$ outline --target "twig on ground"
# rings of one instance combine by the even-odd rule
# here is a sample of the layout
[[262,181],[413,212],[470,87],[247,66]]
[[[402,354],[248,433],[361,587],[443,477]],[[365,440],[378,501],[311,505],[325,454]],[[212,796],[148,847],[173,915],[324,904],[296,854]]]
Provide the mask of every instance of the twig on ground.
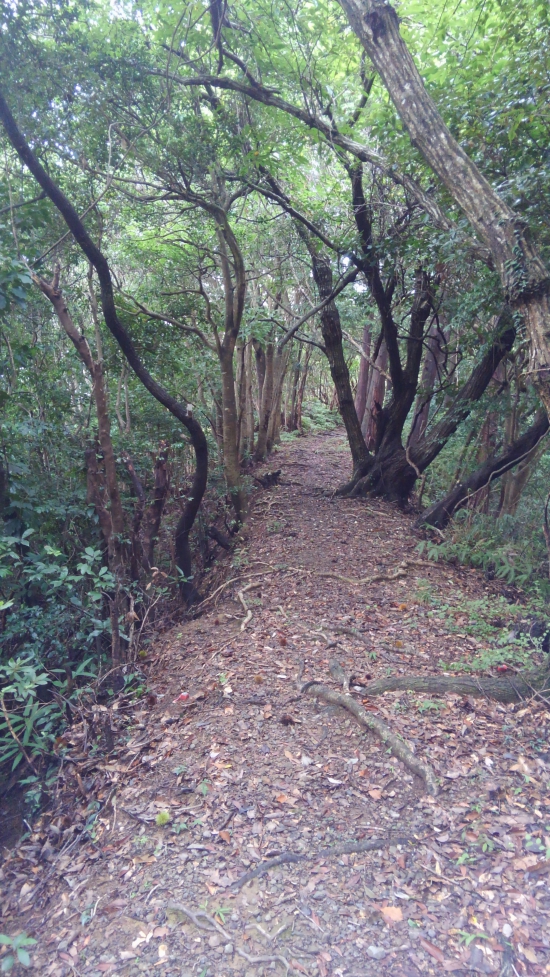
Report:
[[349,694],[339,693],[328,688],[321,683],[314,681],[305,684],[302,688],[302,693],[306,691],[325,700],[331,704],[341,706],[353,714],[359,723],[374,732],[392,751],[405,765],[408,769],[423,780],[429,793],[433,796],[437,795],[438,789],[436,778],[431,768],[413,754],[402,740],[379,718],[370,714]]
[[405,844],[410,843],[410,839],[400,837],[390,836],[383,839],[373,839],[365,841],[353,841],[341,845],[315,851],[302,853],[290,852],[285,852],[265,861],[252,870],[245,873],[232,884],[231,888],[238,889],[253,879],[261,877],[273,868],[281,865],[321,859],[347,854],[360,853],[370,851],[379,850],[392,844]]
[[[184,905],[180,903],[170,903],[167,908],[170,910],[181,912],[188,917],[199,930],[210,932],[212,928],[218,932],[223,938],[229,942],[231,936],[217,921],[202,910],[194,912]],[[241,948],[236,946],[234,951],[249,963],[266,963],[279,962],[284,966],[287,974],[289,970],[294,970],[291,963],[283,956],[279,954],[275,954],[256,956],[252,956],[247,953]],[[199,921],[204,918],[210,925],[208,927]]]

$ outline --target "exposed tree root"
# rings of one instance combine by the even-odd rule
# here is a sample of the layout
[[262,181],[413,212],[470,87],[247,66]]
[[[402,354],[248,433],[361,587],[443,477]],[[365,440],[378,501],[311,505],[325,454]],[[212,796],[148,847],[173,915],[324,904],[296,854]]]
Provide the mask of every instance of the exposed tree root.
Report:
[[[211,933],[216,930],[226,942],[230,942],[232,934],[225,930],[223,926],[210,916],[203,910],[199,910],[194,912],[181,903],[170,903],[167,908],[170,910],[181,913],[189,919],[200,930]],[[273,954],[257,956],[251,956],[240,947],[236,946],[234,952],[250,963],[271,963],[278,962],[283,965],[287,973],[290,971],[298,973],[293,964],[280,954]],[[205,920],[206,924],[200,921]]]
[[421,778],[425,783],[428,793],[434,796],[438,794],[438,787],[435,775],[431,768],[415,756],[401,739],[379,718],[370,714],[349,694],[336,692],[317,682],[307,682],[300,691],[317,696],[334,705],[341,706],[350,712],[356,718],[359,723],[372,731],[391,749],[393,754],[400,759],[410,771]]
[[404,690],[444,695],[448,693],[476,697],[483,697],[506,703],[511,703],[530,699],[534,696],[540,697],[546,700],[550,699],[550,667],[546,665],[538,669],[514,673],[501,678],[468,676],[401,676],[379,679],[364,687],[364,693],[369,696],[376,696],[388,691]]
[[352,841],[341,845],[310,852],[299,853],[291,852],[285,852],[263,862],[254,869],[245,873],[232,884],[232,888],[237,890],[253,879],[261,877],[271,869],[280,865],[337,857],[344,854],[360,853],[370,851],[379,850],[390,845],[403,844],[411,844],[411,839],[394,835],[381,839],[373,839],[362,841]]
[[[293,573],[306,574],[333,579],[356,586],[368,586],[376,582],[391,581],[404,577],[409,569],[416,568],[434,569],[436,565],[427,561],[407,559],[403,561],[393,570],[380,572],[368,577],[353,579],[331,571],[316,571],[306,567],[294,567],[288,566],[272,567],[266,570],[232,578],[226,581],[198,605],[195,610],[200,610],[217,597],[233,583],[239,583],[254,578],[267,576],[276,573]],[[243,593],[247,590],[253,589],[251,585],[241,589]]]
[[[404,577],[409,569],[417,567],[434,569],[434,565],[426,561],[414,560],[405,560],[392,571],[383,571],[368,577],[353,579],[331,571],[319,571],[307,570],[307,572],[319,577],[335,579],[347,583],[355,585],[369,585],[373,583],[385,581],[392,581]],[[291,569],[305,569],[303,568],[288,568]]]

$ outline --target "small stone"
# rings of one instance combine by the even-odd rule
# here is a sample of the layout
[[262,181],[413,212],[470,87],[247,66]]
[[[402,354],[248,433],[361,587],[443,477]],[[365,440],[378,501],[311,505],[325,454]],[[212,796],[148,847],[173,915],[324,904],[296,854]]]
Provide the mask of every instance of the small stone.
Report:
[[388,952],[382,947],[375,946],[371,945],[366,950],[368,956],[376,960],[380,960],[384,959]]
[[233,954],[234,950],[233,944],[231,943],[227,943],[224,947],[224,953],[227,955]]
[[214,934],[210,936],[208,940],[208,944],[211,948],[215,948],[219,946],[221,942],[221,940],[218,934]]
[[509,939],[511,937],[512,933],[512,928],[509,923],[505,923],[502,928],[502,933],[505,938],[505,939]]

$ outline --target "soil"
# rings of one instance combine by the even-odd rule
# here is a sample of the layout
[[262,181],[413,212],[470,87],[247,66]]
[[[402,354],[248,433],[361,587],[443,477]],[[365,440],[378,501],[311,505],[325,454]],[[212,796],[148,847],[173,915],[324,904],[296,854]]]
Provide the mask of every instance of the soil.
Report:
[[[434,772],[439,785],[436,797],[347,712],[299,691],[297,683],[316,679],[337,690],[328,666],[334,657],[353,679],[350,694],[364,700],[356,683],[398,673],[436,674],[458,662],[464,666],[493,647],[504,620],[488,623],[487,615],[504,613],[503,591],[474,571],[422,561],[412,517],[381,501],[332,499],[328,493],[348,476],[348,449],[340,433],[312,436],[283,446],[269,465],[283,470],[279,485],[254,490],[250,518],[243,541],[229,558],[224,586],[203,605],[201,614],[160,637],[145,666],[148,692],[140,699],[96,707],[96,725],[75,722],[60,745],[63,760],[51,806],[2,863],[0,932],[12,935],[22,930],[36,939],[31,967],[43,976],[160,974],[164,977],[258,977],[269,974],[399,977],[456,972],[505,975],[550,974],[550,797],[549,713],[541,699],[509,706],[480,699],[398,692],[365,701],[365,708],[386,722]],[[362,584],[362,578],[393,572],[405,560],[416,560],[398,579]],[[286,852],[295,856],[240,885],[241,877]],[[116,747],[105,756],[99,730],[108,728]]]

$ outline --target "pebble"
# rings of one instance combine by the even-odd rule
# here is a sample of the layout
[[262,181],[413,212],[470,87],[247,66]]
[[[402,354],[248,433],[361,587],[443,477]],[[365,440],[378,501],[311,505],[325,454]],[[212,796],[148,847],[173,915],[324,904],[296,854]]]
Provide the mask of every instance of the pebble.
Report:
[[372,945],[367,948],[366,952],[369,957],[376,960],[380,960],[384,959],[387,954],[387,950],[382,947],[374,946]]
[[210,936],[208,940],[208,944],[211,948],[215,948],[219,946],[221,942],[220,936],[218,934],[214,934]]
[[511,937],[512,933],[512,928],[509,923],[505,923],[502,928],[502,933],[505,938],[505,939],[509,939]]
[[224,947],[224,953],[227,955],[233,954],[234,950],[233,944],[231,943],[227,943]]

